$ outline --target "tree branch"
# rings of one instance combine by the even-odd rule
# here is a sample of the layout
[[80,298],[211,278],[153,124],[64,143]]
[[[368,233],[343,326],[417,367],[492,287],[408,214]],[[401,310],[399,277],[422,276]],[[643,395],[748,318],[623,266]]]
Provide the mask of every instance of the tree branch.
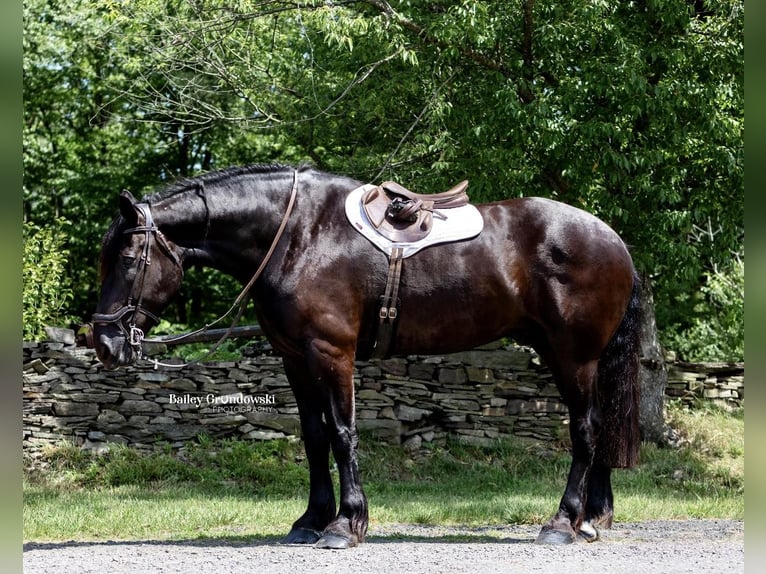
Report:
[[454,73],[435,89],[430,99],[426,103],[406,132],[402,137],[394,150],[389,155],[377,174],[373,179],[376,180],[381,177],[384,171],[390,166],[393,159],[397,154],[404,143],[409,137],[421,120],[433,102],[441,91],[443,87],[449,83],[455,75]]
[[[432,36],[426,28],[412,21],[394,10],[386,0],[360,0],[364,3],[374,7],[380,11],[387,17],[416,35],[425,43],[443,49],[452,48],[452,45]],[[511,71],[499,62],[477,51],[465,46],[459,46],[458,50],[462,56],[487,69],[501,73],[504,77],[508,78],[512,77]]]
[[525,103],[531,103],[535,98],[529,86],[532,83],[534,75],[534,65],[532,48],[533,32],[533,10],[535,0],[525,0],[523,4],[523,28],[522,51],[523,64],[522,69],[525,82],[519,82],[518,91],[520,99]]

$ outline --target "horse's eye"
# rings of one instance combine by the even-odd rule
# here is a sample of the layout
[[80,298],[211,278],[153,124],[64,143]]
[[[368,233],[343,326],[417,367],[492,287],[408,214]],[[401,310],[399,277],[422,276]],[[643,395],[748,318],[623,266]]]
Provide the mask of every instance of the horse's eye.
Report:
[[122,257],[122,264],[124,268],[128,269],[132,266],[135,261],[135,257],[124,255]]

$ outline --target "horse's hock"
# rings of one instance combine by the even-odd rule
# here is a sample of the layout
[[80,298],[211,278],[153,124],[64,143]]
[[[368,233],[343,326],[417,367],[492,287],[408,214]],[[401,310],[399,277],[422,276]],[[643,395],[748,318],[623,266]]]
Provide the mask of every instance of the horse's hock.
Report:
[[[171,445],[174,449],[202,434],[212,437],[236,437],[261,440],[301,435],[297,407],[279,358],[268,354],[236,361],[208,363],[177,370],[155,370],[150,366],[103,371],[93,350],[60,342],[24,343],[23,400],[23,445],[25,454],[34,456],[45,446],[70,441],[86,449],[101,451],[116,442],[146,451]],[[567,439],[567,413],[550,374],[531,350],[496,344],[466,352],[437,356],[414,356],[358,364],[355,374],[357,426],[384,441],[416,449],[425,443],[443,444],[448,436],[469,444],[488,445],[498,438],[517,436],[547,441]],[[687,400],[706,399],[738,406],[744,395],[744,364],[670,365],[666,395]]]

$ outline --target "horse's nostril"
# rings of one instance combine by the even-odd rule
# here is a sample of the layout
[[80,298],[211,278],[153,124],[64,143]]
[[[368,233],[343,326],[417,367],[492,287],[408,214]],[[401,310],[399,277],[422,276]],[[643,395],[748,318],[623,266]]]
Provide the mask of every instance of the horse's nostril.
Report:
[[114,353],[114,344],[112,339],[106,335],[102,333],[98,338],[97,350],[99,351],[99,356],[110,354],[113,355]]
[[121,351],[123,344],[119,338],[116,339],[104,334],[98,336],[96,343],[96,353],[99,359],[106,369],[110,369],[116,367],[120,360]]

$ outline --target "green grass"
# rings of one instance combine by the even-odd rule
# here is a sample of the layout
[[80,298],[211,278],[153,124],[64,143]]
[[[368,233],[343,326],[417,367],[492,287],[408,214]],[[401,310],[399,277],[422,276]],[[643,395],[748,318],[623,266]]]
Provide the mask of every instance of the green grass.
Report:
[[[288,441],[250,442],[228,440],[214,441],[201,436],[180,458],[168,452],[144,456],[122,446],[101,457],[88,455],[69,444],[47,451],[44,466],[28,466],[24,481],[24,539],[28,541],[280,537],[304,510],[308,487],[308,470],[302,446]],[[550,516],[559,503],[571,459],[565,449],[519,440],[500,442],[493,448],[472,447],[453,443],[421,453],[414,461],[404,448],[378,444],[368,436],[360,441],[360,467],[370,505],[371,525],[397,523],[483,525],[540,524]],[[667,409],[671,423],[684,440],[678,449],[643,445],[640,464],[636,469],[614,471],[616,521],[629,522],[659,519],[744,518],[744,411],[729,413],[710,407],[687,410],[671,403]]]

